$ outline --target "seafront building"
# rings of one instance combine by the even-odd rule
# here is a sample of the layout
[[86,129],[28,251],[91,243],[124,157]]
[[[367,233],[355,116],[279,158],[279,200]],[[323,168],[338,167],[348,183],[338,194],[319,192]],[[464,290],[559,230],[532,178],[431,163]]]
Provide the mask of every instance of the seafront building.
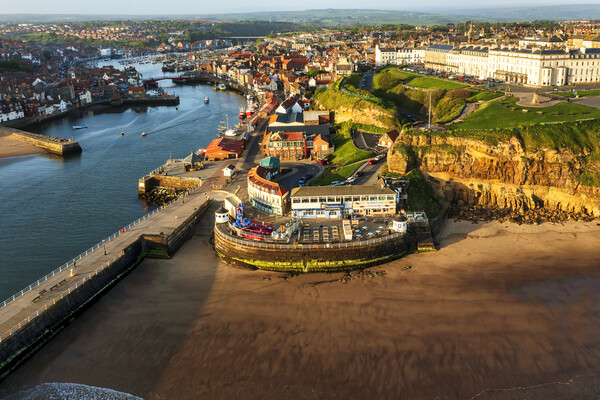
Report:
[[292,189],[291,202],[292,218],[340,218],[350,215],[355,215],[375,217],[392,217],[396,212],[397,196],[395,192],[389,188],[375,185],[364,185],[362,186],[325,186],[299,187]]
[[423,64],[427,68],[442,72],[471,76],[481,79],[493,79],[537,87],[585,84],[600,82],[600,48],[584,47],[577,49],[563,49],[551,48],[552,39],[540,40],[547,44],[534,47],[510,47],[465,45],[456,47],[450,44],[433,44],[423,50],[411,49],[380,48],[377,44],[375,52],[375,61],[377,66],[392,65]]
[[444,72],[473,76],[479,79],[495,79],[511,83],[516,83],[535,87],[571,85],[595,83],[600,82],[600,49],[593,48],[565,49],[520,48],[498,47],[466,46],[455,48],[449,45],[434,45],[427,48],[425,55],[425,67]]
[[289,190],[282,185],[271,181],[271,172],[266,168],[259,165],[253,168],[248,172],[247,181],[247,189],[250,202],[252,206],[259,210],[267,213],[281,216],[287,211],[289,203]]

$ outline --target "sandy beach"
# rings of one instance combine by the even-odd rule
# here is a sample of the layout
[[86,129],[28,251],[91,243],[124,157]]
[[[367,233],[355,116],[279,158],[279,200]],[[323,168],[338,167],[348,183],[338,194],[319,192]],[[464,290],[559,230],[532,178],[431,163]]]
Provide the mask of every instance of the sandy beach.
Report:
[[525,399],[597,399],[600,392],[600,227],[596,222],[527,226],[496,223],[448,222],[440,237],[439,252],[415,254],[369,270],[388,273],[371,279],[355,272],[349,283],[341,283],[342,273],[306,275],[285,279],[283,274],[229,268],[214,255],[207,230],[213,221],[207,216],[195,235],[172,260],[147,260],[1,384],[0,394],[14,393],[47,382],[69,382],[108,388],[152,399]]
[[17,138],[9,134],[4,133],[0,133],[0,158],[5,158],[10,157],[44,153],[44,150],[24,141]]

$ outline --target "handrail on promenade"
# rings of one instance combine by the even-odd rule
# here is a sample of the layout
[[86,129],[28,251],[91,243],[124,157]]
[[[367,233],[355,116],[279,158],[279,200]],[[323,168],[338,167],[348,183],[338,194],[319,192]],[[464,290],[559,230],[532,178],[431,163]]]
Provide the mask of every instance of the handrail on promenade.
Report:
[[[180,197],[172,200],[166,204],[144,215],[103,240],[54,270],[44,276],[5,300],[0,305],[1,308],[39,285],[63,270],[68,267],[73,266],[74,263],[95,250],[109,242],[125,231],[164,209],[180,199]],[[198,191],[201,187],[197,187],[187,191],[188,194],[192,194]]]

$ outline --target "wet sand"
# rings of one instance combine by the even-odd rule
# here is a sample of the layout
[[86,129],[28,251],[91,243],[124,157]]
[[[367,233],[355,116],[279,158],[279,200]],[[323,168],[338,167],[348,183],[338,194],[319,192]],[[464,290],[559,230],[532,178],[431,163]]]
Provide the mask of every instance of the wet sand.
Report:
[[284,279],[283,274],[241,270],[226,266],[214,256],[206,231],[212,222],[207,219],[197,233],[172,260],[147,260],[0,385],[0,393],[49,382],[70,382],[113,389],[150,399],[368,399],[537,399],[597,399],[600,389],[600,337],[600,227],[595,223],[520,227],[498,223],[478,224],[449,222],[442,235],[440,252],[416,254],[370,270],[388,272],[383,277],[353,279],[345,285],[339,280],[344,274],[317,274]]
[[3,133],[0,132],[0,158],[5,158],[10,157],[27,155],[44,153],[44,150],[29,143],[19,139],[9,134]]

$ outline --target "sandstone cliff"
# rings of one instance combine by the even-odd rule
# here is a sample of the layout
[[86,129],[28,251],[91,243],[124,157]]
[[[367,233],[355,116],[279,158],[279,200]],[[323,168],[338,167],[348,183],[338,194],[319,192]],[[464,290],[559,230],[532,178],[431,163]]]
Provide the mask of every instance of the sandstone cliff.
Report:
[[446,136],[414,135],[403,134],[398,139],[394,147],[388,152],[388,167],[390,171],[405,174],[412,168],[416,168],[436,179],[435,189],[446,199],[462,206],[480,205],[487,207],[509,208],[521,212],[542,207],[596,216],[600,216],[600,188],[580,184],[576,178],[583,169],[581,159],[587,155],[585,150],[577,154],[565,148],[560,151],[545,148],[530,150],[524,149],[520,141],[515,138],[493,145],[471,139]]

